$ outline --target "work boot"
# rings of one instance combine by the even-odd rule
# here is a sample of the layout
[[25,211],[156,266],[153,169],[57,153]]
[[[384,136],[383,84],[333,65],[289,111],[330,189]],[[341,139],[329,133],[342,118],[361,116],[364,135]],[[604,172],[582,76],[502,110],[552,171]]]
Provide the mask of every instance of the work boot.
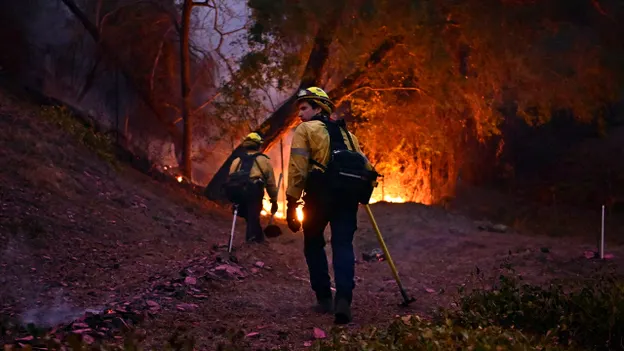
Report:
[[334,324],[349,324],[352,320],[351,309],[350,304],[347,300],[343,299],[337,299],[335,306],[335,317]]
[[331,297],[327,298],[317,299],[317,303],[314,307],[315,312],[323,314],[329,314],[333,312],[333,302]]

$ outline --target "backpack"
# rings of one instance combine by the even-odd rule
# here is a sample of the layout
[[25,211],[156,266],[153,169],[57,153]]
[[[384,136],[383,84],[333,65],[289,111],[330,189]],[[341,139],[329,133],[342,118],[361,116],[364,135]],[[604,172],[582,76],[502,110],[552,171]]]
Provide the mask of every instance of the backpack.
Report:
[[[377,184],[376,180],[379,175],[378,173],[367,169],[368,160],[360,153],[356,151],[352,138],[345,125],[341,127],[338,123],[325,120],[322,120],[328,131],[330,138],[330,159],[326,167],[311,159],[310,162],[325,170],[323,175],[325,186],[334,199],[338,199],[357,200],[358,203],[364,204],[368,204],[373,191]],[[344,141],[341,131],[344,127],[352,150],[348,149]]]
[[262,182],[250,178],[251,170],[258,156],[266,156],[261,153],[257,153],[253,154],[245,154],[240,157],[240,162],[237,169],[233,173],[229,174],[227,179],[223,186],[226,197],[231,202],[238,205],[248,202],[251,197],[261,194],[264,190]]

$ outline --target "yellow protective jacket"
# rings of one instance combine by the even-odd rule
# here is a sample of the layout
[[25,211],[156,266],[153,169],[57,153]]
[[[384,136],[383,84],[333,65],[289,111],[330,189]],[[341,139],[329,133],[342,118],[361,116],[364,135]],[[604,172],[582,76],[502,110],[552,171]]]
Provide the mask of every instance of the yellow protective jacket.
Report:
[[[261,179],[264,181],[266,190],[272,202],[277,202],[278,190],[275,179],[273,168],[267,155],[262,154],[255,158],[255,161],[250,171],[250,179]],[[235,173],[241,161],[240,158],[235,158],[230,167],[229,174]],[[257,153],[257,151],[248,150],[246,154],[252,154]]]
[[[305,186],[307,178],[310,172],[316,169],[323,171],[320,167],[311,163],[310,158],[326,167],[330,159],[330,136],[323,122],[318,120],[312,120],[299,124],[295,129],[291,146],[288,173],[288,184],[286,194],[291,197],[298,200],[301,196]],[[356,151],[363,155],[357,139],[354,134],[347,132],[341,127],[341,132],[345,143],[348,148],[353,151],[346,133],[350,134]],[[368,168],[372,171],[372,167],[369,163]]]

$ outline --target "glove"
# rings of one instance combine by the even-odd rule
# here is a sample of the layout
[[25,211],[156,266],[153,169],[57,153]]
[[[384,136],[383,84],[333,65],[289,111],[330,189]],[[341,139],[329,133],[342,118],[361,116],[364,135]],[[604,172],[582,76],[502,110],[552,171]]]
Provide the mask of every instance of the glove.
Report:
[[278,210],[278,205],[277,201],[272,201],[271,204],[272,204],[271,209],[271,214],[274,215]]
[[298,206],[297,200],[291,197],[287,197],[287,223],[290,230],[295,234],[301,228],[301,224],[297,217],[296,210]]

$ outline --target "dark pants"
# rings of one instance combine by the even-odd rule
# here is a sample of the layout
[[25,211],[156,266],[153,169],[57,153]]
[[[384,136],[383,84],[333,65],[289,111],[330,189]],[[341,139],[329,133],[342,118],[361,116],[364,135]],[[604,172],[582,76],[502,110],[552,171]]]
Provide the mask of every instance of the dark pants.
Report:
[[262,196],[258,199],[251,199],[246,205],[246,213],[245,217],[246,221],[246,241],[256,241],[260,242],[264,240],[264,234],[260,222],[260,216],[262,209]]
[[354,234],[357,228],[357,214],[358,206],[357,202],[351,202],[347,204],[320,200],[307,194],[304,198],[305,204],[303,209],[304,215],[304,220],[302,225],[304,234],[304,253],[309,270],[311,286],[315,292],[317,299],[331,298],[330,280],[327,257],[324,248],[326,244],[323,233],[329,222],[331,230],[331,241],[336,290],[336,300],[343,299],[351,303],[352,299],[352,292],[355,287],[354,275],[355,259],[353,244]]
[[261,226],[260,219],[262,208],[263,192],[264,188],[260,186],[257,188],[250,192],[250,196],[247,202],[239,205],[239,216],[244,218],[246,221],[246,241],[255,241],[260,242],[264,241],[264,233]]

